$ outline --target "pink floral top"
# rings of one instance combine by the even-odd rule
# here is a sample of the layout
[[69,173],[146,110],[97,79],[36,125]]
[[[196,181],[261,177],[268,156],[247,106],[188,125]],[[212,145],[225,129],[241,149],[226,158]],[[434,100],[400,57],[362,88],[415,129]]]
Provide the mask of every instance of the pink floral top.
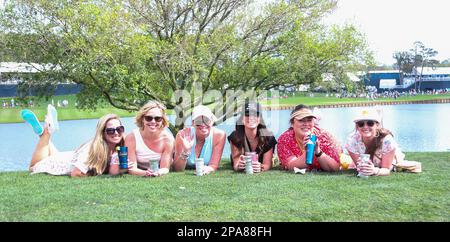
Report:
[[[293,156],[300,157],[303,153],[297,143],[295,139],[295,134],[293,128],[291,128],[286,131],[279,137],[278,142],[277,151],[280,162],[281,169],[287,170],[288,159]],[[315,126],[317,138],[320,144],[320,149],[326,154],[332,158],[338,163],[340,163],[339,154],[339,150],[336,141],[331,134],[325,131],[320,129],[319,127]],[[314,157],[313,164],[307,168],[308,170],[317,169],[321,169],[316,157]]]
[[[395,149],[395,158],[393,162],[394,164],[398,161],[403,160],[404,156],[397,144],[392,135],[388,135],[383,138],[381,147],[375,151],[373,162],[374,166],[381,167],[381,160],[384,155],[390,152]],[[363,154],[366,152],[366,148],[359,133],[360,132],[355,132],[348,137],[345,147],[348,151],[357,154]]]

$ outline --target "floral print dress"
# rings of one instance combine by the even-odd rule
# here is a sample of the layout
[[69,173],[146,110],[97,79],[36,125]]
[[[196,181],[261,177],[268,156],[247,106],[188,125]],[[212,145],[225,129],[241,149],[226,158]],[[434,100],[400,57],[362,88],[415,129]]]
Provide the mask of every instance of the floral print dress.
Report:
[[58,152],[47,157],[35,164],[31,169],[31,174],[43,173],[47,173],[53,175],[70,175],[72,171],[75,167],[85,174],[88,172],[88,167],[86,163],[88,156],[90,141],[80,147],[74,151]]
[[[381,167],[381,160],[384,155],[395,149],[395,157],[393,163],[394,165],[398,162],[403,160],[405,156],[401,151],[397,143],[394,139],[392,135],[388,134],[383,138],[381,147],[375,151],[374,157],[372,161],[375,167]],[[348,151],[357,154],[365,154],[366,148],[362,140],[361,136],[357,131],[348,137],[345,147]],[[389,168],[392,169],[392,166]]]

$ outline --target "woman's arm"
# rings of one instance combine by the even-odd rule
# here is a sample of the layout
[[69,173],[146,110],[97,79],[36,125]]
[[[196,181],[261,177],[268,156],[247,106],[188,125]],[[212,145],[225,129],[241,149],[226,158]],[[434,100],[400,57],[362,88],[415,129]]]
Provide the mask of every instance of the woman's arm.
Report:
[[136,141],[133,133],[131,133],[126,136],[125,140],[125,144],[128,148],[128,173],[133,175],[142,176],[146,176],[146,171],[144,170],[139,169],[137,165],[136,150]]
[[278,157],[280,161],[281,168],[287,170],[292,170],[295,168],[294,167],[302,169],[306,168],[307,166],[305,162],[306,157],[304,152],[300,157],[297,157],[294,153],[292,149],[288,144],[290,139],[286,133],[283,133],[278,140],[277,150],[278,154]]
[[108,172],[109,175],[119,175],[120,173],[119,164],[117,163],[118,164],[113,163],[115,164],[110,164]]
[[183,143],[182,136],[188,129],[184,129],[184,130],[178,132],[178,134],[176,135],[174,147],[175,151],[175,155],[174,159],[173,166],[174,171],[184,171],[186,166],[187,161],[190,150],[188,150],[184,147]]
[[294,170],[295,167],[300,169],[304,169],[308,167],[309,166],[305,163],[306,159],[306,156],[304,152],[300,157],[292,156],[287,159],[286,166],[288,170]]
[[334,172],[339,171],[340,165],[340,163],[330,156],[323,152],[319,157],[316,157],[318,162],[319,162],[321,169],[326,170],[324,171]]
[[213,147],[212,156],[210,162],[208,166],[213,171],[217,170],[221,159],[225,143],[226,135],[224,131],[216,129],[214,129],[213,143]]
[[372,161],[367,164],[362,164],[359,166],[360,172],[368,176],[386,176],[390,175],[390,171],[391,169],[392,163],[395,157],[395,149],[394,149],[389,152],[383,155],[381,160],[380,167],[375,167]]
[[263,158],[263,162],[261,166],[261,171],[267,171],[271,169],[272,165],[273,153],[273,149],[271,149],[265,153],[264,154]]
[[340,168],[339,153],[343,151],[337,141],[332,134],[328,132],[323,130],[320,138],[318,137],[316,145],[314,154],[317,160],[320,165],[321,169],[330,172],[334,172],[339,171]]
[[245,163],[241,157],[242,157],[242,151],[231,142],[230,143],[231,153],[231,157],[233,161],[233,169],[236,171],[241,171],[245,169]]
[[74,168],[71,172],[70,176],[73,177],[85,177],[88,175],[82,172],[76,167],[74,167]]
[[164,149],[161,155],[160,166],[159,175],[164,175],[168,173],[169,173],[170,168],[172,161],[174,144],[173,139],[166,138],[166,140],[164,143]]
[[116,175],[120,174],[120,170],[119,163],[118,154],[119,153],[115,152],[111,155],[111,160],[108,167],[108,174],[111,175]]

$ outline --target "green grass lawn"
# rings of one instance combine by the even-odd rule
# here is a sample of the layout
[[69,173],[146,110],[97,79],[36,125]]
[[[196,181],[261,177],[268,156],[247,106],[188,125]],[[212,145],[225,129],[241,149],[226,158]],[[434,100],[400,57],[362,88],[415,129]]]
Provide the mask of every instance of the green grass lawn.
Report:
[[[75,95],[65,95],[63,96],[56,96],[52,99],[54,99],[55,108],[58,100],[61,102],[62,100],[66,99],[69,101],[69,105],[67,107],[63,107],[57,108],[58,112],[58,119],[61,120],[93,119],[97,119],[106,114],[110,113],[114,113],[122,117],[131,117],[135,115],[135,112],[131,112],[115,108],[111,106],[97,108],[96,111],[89,110],[85,110],[77,109],[75,105],[76,99]],[[23,121],[20,115],[20,111],[26,108],[19,107],[14,108],[0,109],[0,123],[10,123],[23,122]],[[51,99],[47,101],[42,99],[40,100],[35,100],[35,104],[34,107],[26,107],[34,112],[40,121],[43,121],[47,112],[47,105],[51,103]],[[2,98],[8,101],[10,99]]]
[[43,174],[31,175],[26,172],[10,172],[0,173],[1,194],[0,199],[0,221],[450,221],[450,153],[407,153],[407,159],[421,161],[424,170],[421,174],[395,173],[388,177],[371,177],[367,179],[356,178],[353,172],[347,171],[334,174],[322,173],[309,173],[301,175],[275,170],[256,175],[239,174],[231,171],[229,162],[224,161],[219,172],[203,177],[195,177],[192,171],[172,173],[160,178],[144,178],[125,175],[116,177],[106,176],[75,179],[64,176],[58,177]]

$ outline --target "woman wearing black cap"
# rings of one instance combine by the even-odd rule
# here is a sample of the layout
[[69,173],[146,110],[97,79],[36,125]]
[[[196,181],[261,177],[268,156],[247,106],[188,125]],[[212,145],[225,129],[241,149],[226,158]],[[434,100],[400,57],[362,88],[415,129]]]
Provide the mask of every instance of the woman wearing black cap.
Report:
[[244,112],[237,121],[235,130],[228,137],[228,141],[230,142],[231,152],[231,160],[234,171],[243,171],[245,168],[245,162],[243,156],[246,152],[255,152],[258,156],[258,162],[253,162],[253,172],[257,173],[263,171],[269,170],[272,166],[272,160],[275,147],[277,141],[271,132],[265,126],[261,113],[261,107],[259,103],[253,102],[245,102]]

